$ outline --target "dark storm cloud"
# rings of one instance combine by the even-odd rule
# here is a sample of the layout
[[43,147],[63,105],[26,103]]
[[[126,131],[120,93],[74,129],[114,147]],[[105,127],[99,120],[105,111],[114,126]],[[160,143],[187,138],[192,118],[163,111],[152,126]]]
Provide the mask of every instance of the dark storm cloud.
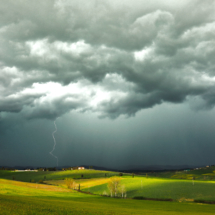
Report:
[[214,61],[215,51],[215,18],[213,9],[215,5],[214,1],[199,1],[195,0],[175,2],[171,1],[131,1],[95,1],[34,1],[19,0],[15,1],[0,1],[0,84],[0,112],[19,112],[27,118],[56,118],[71,110],[89,111],[97,112],[102,116],[115,118],[122,114],[127,115],[133,115],[142,109],[166,102],[180,103],[192,97],[198,97],[203,100],[204,107],[213,107],[215,102],[214,98],[215,88],[215,65]]

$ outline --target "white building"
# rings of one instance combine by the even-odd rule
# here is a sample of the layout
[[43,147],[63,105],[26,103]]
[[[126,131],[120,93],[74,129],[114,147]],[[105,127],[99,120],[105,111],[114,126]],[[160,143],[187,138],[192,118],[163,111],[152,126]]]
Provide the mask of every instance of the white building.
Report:
[[86,168],[83,167],[78,167],[78,170],[82,170]]

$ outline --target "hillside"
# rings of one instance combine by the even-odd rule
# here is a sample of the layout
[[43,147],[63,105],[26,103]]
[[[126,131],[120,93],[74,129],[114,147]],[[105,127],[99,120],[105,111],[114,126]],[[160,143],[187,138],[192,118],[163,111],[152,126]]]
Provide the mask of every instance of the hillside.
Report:
[[9,215],[13,214],[17,215],[22,214],[26,215],[33,214],[69,214],[80,215],[95,214],[108,215],[112,214],[127,215],[134,214],[132,215],[147,214],[155,215],[159,214],[162,215],[167,214],[171,215],[188,214],[199,215],[214,214],[215,206],[213,205],[201,205],[188,203],[168,202],[146,201],[142,201],[127,199],[117,199],[90,195],[79,193],[76,191],[71,191],[67,189],[57,188],[55,186],[51,186],[20,182],[5,180],[0,179],[0,214]]

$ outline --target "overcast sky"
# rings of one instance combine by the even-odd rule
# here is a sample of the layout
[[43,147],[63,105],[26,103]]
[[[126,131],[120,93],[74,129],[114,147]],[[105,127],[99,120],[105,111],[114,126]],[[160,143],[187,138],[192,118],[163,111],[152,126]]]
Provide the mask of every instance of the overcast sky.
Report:
[[[153,0],[149,1],[143,0],[124,1],[114,0],[15,0],[0,0],[0,166],[26,165],[45,166],[57,166],[57,156],[59,165],[93,165],[111,167],[121,167],[131,165],[198,165],[215,164],[215,108],[215,0],[187,0]],[[54,120],[58,128],[55,133],[56,147],[52,134],[55,130]]]

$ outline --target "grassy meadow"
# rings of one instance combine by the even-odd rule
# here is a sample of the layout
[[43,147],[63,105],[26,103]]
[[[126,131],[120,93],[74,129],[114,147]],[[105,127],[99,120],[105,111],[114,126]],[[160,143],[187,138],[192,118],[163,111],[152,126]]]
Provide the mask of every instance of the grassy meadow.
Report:
[[141,201],[129,199],[119,199],[89,195],[55,186],[13,181],[5,180],[0,179],[1,188],[0,191],[0,213],[3,214],[78,214],[138,214],[188,214],[214,214],[215,205],[207,205],[191,203],[166,202],[152,201]]
[[169,171],[161,172],[147,173],[148,177],[152,177],[152,178],[156,177],[163,178],[180,179],[185,179],[192,180],[194,176],[195,180],[211,181],[215,181],[215,166],[211,166],[209,167],[204,167],[199,169],[183,171]]
[[[195,180],[193,185],[193,180],[185,179],[176,179],[172,177],[173,173],[169,177],[164,177],[161,173],[160,177],[151,175],[147,177],[141,175],[132,177],[131,175],[125,174],[120,177],[120,183],[125,186],[127,198],[113,198],[101,196],[108,193],[107,184],[111,176],[120,174],[116,172],[89,170],[73,170],[71,171],[43,172],[24,172],[0,171],[0,214],[91,214],[151,214],[172,214],[214,214],[215,209],[215,205],[196,203],[192,201],[199,199],[215,201],[215,184],[213,180]],[[63,179],[68,178],[74,178],[77,184],[80,184],[82,191],[89,192],[92,194],[88,194],[67,188]],[[136,200],[132,198],[138,196],[143,196],[149,198],[160,198],[158,199],[170,198],[174,200],[173,202],[163,201]],[[44,184],[36,183],[42,180]],[[211,170],[209,172],[204,174],[209,174]],[[35,182],[29,182],[30,180]]]
[[[182,180],[160,179],[155,178],[135,177],[134,178],[130,177],[121,177],[121,184],[125,186],[126,192],[128,198],[132,198],[138,196],[142,196],[148,198],[172,199],[179,201],[191,201],[200,199],[205,200],[210,200],[215,201],[215,181],[202,181]],[[104,184],[101,184],[93,186],[86,188],[84,190],[92,193],[99,194],[103,194],[108,193],[107,181],[106,183],[104,180]],[[83,182],[83,186],[87,186],[87,181]]]
[[32,171],[24,171],[22,172],[18,171],[14,171],[0,170],[0,178],[5,179],[21,181],[26,182],[31,182],[31,180],[34,180],[34,182],[38,182],[41,180],[63,180],[66,178],[71,178],[78,179],[83,178],[87,179],[92,178],[99,178],[107,176],[105,177],[110,177],[119,174],[115,172],[106,171],[86,170],[88,169],[84,170],[80,170],[62,171],[40,171],[36,172]]

